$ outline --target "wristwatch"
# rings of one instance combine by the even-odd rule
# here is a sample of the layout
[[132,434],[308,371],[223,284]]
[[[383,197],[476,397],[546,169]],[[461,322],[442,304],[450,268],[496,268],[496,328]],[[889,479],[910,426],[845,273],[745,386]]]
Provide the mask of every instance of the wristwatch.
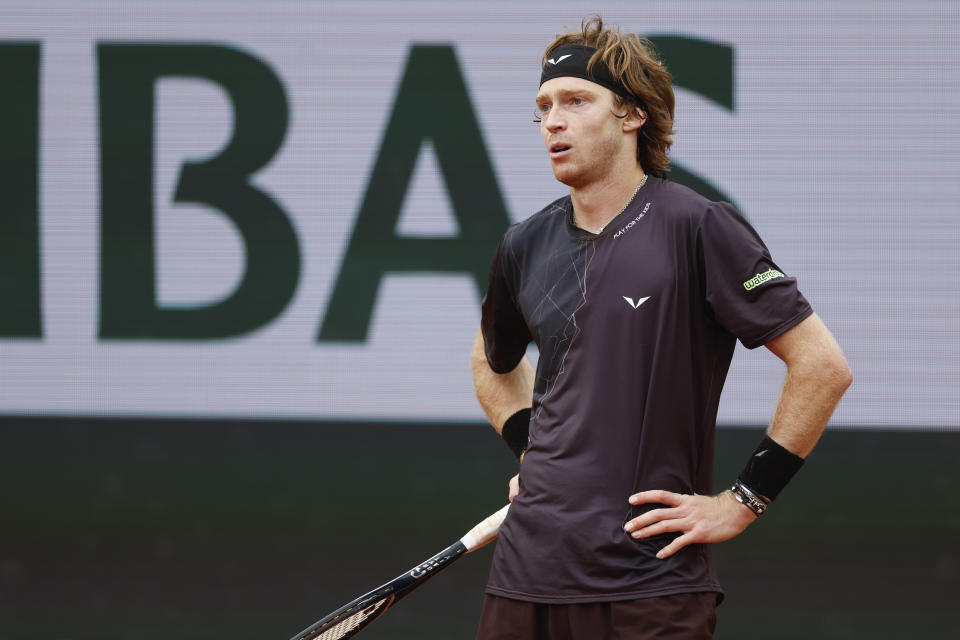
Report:
[[769,504],[740,482],[738,481],[729,489],[736,500],[753,511],[756,516],[761,516]]

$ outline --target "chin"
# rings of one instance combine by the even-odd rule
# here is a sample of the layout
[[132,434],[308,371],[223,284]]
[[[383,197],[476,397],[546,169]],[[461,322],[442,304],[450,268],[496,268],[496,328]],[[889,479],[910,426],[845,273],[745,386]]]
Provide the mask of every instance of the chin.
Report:
[[573,167],[563,166],[553,166],[553,173],[556,180],[568,186],[573,186],[579,182],[579,178],[581,178],[580,172],[576,171]]

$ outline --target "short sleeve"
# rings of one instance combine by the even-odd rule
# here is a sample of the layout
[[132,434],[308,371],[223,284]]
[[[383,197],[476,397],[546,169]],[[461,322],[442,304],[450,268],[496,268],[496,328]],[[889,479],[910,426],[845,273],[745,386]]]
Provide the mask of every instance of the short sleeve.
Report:
[[796,279],[785,274],[774,262],[767,248],[753,227],[729,203],[712,203],[701,221],[698,236],[698,255],[700,269],[705,286],[706,300],[718,323],[739,339],[745,347],[752,349],[764,344],[791,328],[813,313],[811,306],[798,289]]
[[519,275],[514,261],[510,259],[509,230],[499,245],[490,269],[488,290],[482,304],[481,330],[485,343],[485,350],[488,362],[492,370],[498,373],[506,373],[513,370],[521,360],[531,339],[531,335],[518,303],[517,290],[519,286]]

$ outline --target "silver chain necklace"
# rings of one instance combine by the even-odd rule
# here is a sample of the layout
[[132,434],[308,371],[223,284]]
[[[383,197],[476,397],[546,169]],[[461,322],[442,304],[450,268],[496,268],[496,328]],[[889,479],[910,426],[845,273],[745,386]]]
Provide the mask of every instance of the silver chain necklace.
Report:
[[638,185],[633,193],[623,206],[613,218],[604,225],[599,228],[597,234],[602,233],[608,224],[626,210],[626,209],[633,201],[640,190],[645,184],[649,174],[644,174]]

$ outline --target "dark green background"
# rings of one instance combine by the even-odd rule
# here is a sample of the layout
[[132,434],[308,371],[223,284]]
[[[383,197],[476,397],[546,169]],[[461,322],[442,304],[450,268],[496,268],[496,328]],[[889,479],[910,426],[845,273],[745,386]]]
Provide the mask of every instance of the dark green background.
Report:
[[[331,610],[440,550],[505,501],[506,481],[516,468],[508,451],[487,425],[471,424],[340,423],[28,418],[0,417],[0,462],[3,511],[0,517],[0,638],[79,638],[287,638]],[[945,637],[957,632],[955,608],[960,590],[959,432],[828,431],[804,470],[763,519],[738,538],[715,548],[728,597],[721,609],[717,638],[894,638]],[[363,634],[368,639],[473,638],[491,547],[467,557],[420,589]],[[760,436],[757,429],[722,428],[718,441],[718,487],[731,481]]]

